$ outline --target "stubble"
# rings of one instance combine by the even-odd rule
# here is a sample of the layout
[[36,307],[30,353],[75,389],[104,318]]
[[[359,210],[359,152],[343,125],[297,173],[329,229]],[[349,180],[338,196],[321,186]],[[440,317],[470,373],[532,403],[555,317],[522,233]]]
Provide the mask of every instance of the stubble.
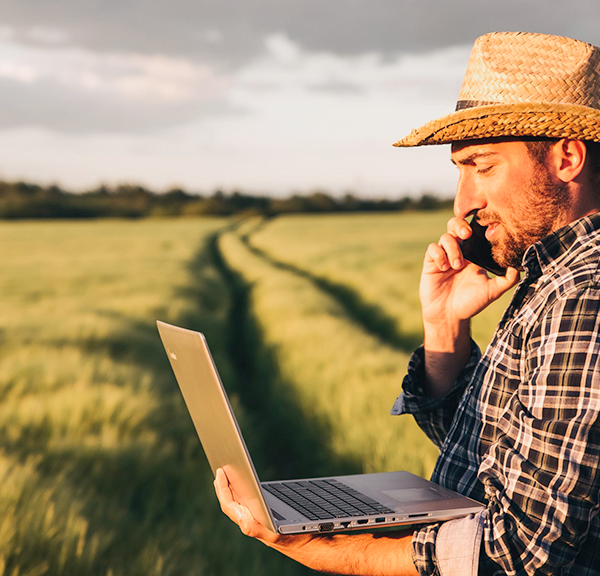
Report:
[[547,236],[560,227],[559,223],[564,221],[565,210],[568,200],[568,189],[567,184],[553,182],[546,167],[540,164],[536,169],[535,173],[526,190],[515,193],[515,197],[520,199],[510,208],[511,222],[504,222],[500,215],[491,213],[482,214],[483,219],[493,221],[499,221],[503,228],[504,236],[492,242],[492,254],[496,262],[502,266],[507,267],[521,268],[523,257],[529,247]]

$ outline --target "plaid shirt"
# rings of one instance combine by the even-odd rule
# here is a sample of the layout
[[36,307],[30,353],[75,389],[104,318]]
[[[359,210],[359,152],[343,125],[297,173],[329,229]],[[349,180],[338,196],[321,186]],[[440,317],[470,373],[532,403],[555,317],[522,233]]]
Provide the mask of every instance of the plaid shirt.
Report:
[[[419,349],[411,359],[400,397],[392,410],[393,414],[410,413],[441,451],[431,480],[484,503],[482,538],[479,570],[482,575],[600,575],[600,521],[599,510],[600,474],[600,212],[572,223],[527,249],[523,262],[525,273],[483,356],[473,342],[471,358],[445,399],[429,399],[422,393],[423,349]],[[441,559],[436,556],[436,540],[441,524],[432,524],[415,531],[413,538],[413,559],[420,574],[439,574]]]

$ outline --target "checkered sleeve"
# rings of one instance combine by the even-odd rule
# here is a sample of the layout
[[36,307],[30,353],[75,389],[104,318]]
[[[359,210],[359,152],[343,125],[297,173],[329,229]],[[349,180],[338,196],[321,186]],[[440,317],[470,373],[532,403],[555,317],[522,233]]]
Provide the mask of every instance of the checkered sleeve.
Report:
[[600,486],[600,287],[590,286],[561,295],[525,338],[521,380],[494,424],[498,430],[496,439],[484,456],[479,471],[479,478],[484,485],[488,499],[488,512],[483,534],[481,573],[492,574],[496,572],[517,575],[552,575],[565,574],[584,543],[593,518],[598,512],[598,497]]
[[486,572],[482,572],[478,569],[483,528],[487,514],[487,509],[481,512],[442,523],[427,525],[414,532],[412,544],[412,559],[420,576],[474,576],[479,573],[491,576]]
[[423,388],[424,376],[424,350],[423,345],[415,351],[410,359],[407,372],[402,385],[403,391],[396,400],[391,411],[391,415],[412,414],[419,426],[439,449],[441,447],[448,432],[460,400],[470,380],[474,370],[481,357],[481,353],[476,343],[471,339],[471,354],[467,363],[459,375],[450,392],[444,398],[432,398],[426,395]]

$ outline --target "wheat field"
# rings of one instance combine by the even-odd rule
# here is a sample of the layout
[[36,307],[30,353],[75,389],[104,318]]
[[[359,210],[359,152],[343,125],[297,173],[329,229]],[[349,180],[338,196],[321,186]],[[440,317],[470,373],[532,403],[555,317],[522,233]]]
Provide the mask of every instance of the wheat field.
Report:
[[[220,513],[212,488],[212,478],[156,332],[157,319],[205,332],[262,480],[404,468],[427,477],[437,452],[408,417],[391,417],[388,412],[399,391],[409,354],[421,339],[417,290],[421,259],[426,245],[443,231],[448,213],[407,213],[384,215],[288,216],[265,221],[198,218],[167,220],[67,222],[7,222],[0,224],[0,239],[4,256],[0,274],[0,563],[0,575],[139,575],[304,574],[310,572],[246,538]],[[498,302],[476,319],[475,338],[484,346],[505,304]]]

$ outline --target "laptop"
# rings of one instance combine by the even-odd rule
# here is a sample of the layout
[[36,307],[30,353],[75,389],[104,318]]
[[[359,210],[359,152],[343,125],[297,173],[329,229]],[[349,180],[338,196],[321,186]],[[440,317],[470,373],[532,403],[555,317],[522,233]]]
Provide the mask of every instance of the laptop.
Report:
[[275,533],[289,534],[359,530],[442,521],[478,512],[484,508],[482,504],[405,471],[326,477],[273,482],[260,482],[205,338],[202,333],[159,322],[158,330],[179,386],[213,473],[219,468],[224,468],[236,500],[247,507],[259,522]]

